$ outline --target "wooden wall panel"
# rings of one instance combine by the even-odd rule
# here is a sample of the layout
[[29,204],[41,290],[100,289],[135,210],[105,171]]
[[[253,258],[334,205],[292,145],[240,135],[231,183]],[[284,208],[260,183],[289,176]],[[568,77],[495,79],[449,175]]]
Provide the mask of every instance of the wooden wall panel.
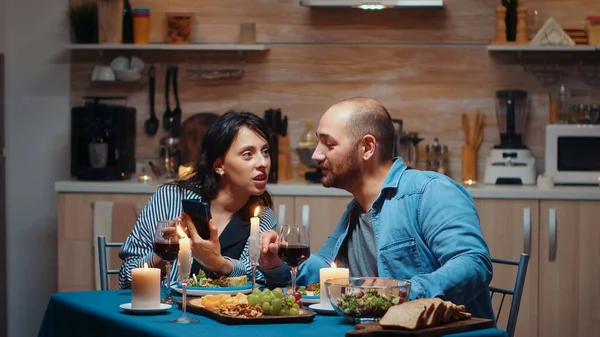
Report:
[[[304,120],[317,122],[328,106],[344,98],[355,96],[368,96],[380,100],[395,118],[403,118],[407,129],[418,132],[425,138],[424,145],[436,137],[449,146],[453,160],[459,160],[462,137],[459,114],[479,109],[487,115],[485,141],[480,151],[480,163],[484,160],[490,146],[499,140],[495,122],[494,91],[500,89],[520,88],[529,91],[532,97],[532,110],[526,140],[539,160],[543,159],[544,129],[547,118],[547,93],[550,88],[544,87],[513,58],[489,54],[485,48],[486,41],[493,37],[493,16],[495,3],[472,0],[447,0],[445,9],[410,9],[369,12],[351,9],[309,9],[292,0],[202,0],[132,0],[133,7],[150,7],[153,21],[152,40],[160,42],[163,31],[163,12],[168,11],[194,11],[198,40],[205,42],[235,42],[239,22],[256,22],[259,42],[269,43],[270,50],[266,52],[250,52],[245,55],[245,76],[240,80],[202,81],[187,73],[188,69],[237,65],[240,61],[236,53],[118,52],[72,52],[72,103],[78,103],[83,95],[100,94],[123,94],[128,96],[128,103],[138,109],[137,156],[156,157],[159,136],[149,137],[143,133],[143,122],[148,116],[147,83],[145,79],[138,83],[99,84],[90,82],[92,67],[97,64],[107,64],[117,55],[137,55],[157,66],[156,111],[160,119],[164,110],[163,88],[165,64],[174,63],[180,66],[180,96],[184,118],[196,112],[212,111],[221,113],[228,109],[248,110],[259,114],[269,108],[280,108],[290,117],[290,134],[293,147],[304,128]],[[585,16],[600,12],[600,1],[592,0],[564,1],[536,1],[527,2],[530,7],[539,8],[542,17],[555,16],[560,22],[582,25]],[[451,175],[460,175],[459,169]]]

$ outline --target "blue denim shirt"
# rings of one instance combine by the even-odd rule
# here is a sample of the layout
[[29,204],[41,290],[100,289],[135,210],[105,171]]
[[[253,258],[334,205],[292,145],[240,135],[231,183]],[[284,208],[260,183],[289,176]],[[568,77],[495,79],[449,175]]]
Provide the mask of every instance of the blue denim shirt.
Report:
[[[474,202],[469,193],[460,185],[446,176],[433,172],[408,169],[402,160],[397,157],[383,185],[382,190],[372,206],[372,222],[376,243],[378,276],[411,280],[410,299],[429,297],[440,297],[458,304],[463,304],[474,317],[494,318],[489,289],[492,273],[492,266],[488,247],[484,240]],[[336,228],[320,250],[301,265],[298,272],[297,284],[319,283],[319,269],[329,266],[336,256],[348,232],[350,210],[356,203],[354,198],[348,205]]]

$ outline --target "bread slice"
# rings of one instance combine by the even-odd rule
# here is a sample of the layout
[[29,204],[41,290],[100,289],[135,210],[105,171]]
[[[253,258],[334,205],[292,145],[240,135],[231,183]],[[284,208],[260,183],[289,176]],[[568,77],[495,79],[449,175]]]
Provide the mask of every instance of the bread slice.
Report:
[[414,330],[419,329],[426,313],[430,308],[432,303],[426,299],[418,299],[390,307],[378,323],[383,327],[388,327],[405,329],[410,330]]

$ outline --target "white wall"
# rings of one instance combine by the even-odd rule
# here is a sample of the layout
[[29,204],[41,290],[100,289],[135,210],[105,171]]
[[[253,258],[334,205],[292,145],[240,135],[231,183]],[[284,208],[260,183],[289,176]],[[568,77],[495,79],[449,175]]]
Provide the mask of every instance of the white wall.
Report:
[[69,69],[63,49],[67,40],[64,19],[69,0],[5,0],[6,22],[6,92],[5,129],[7,156],[7,204],[8,294],[8,325],[9,337],[36,337],[50,295],[57,290],[56,205],[56,195],[54,191],[54,180],[68,178],[69,152]]

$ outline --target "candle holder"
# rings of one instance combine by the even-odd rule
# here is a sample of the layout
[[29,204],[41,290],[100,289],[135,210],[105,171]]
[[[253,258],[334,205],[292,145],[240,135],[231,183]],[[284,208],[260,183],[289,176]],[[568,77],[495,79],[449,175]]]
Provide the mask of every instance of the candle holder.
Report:
[[[182,316],[178,318],[171,320],[171,322],[176,323],[181,323],[185,324],[190,323],[196,323],[200,321],[195,318],[189,317],[186,315],[187,301],[187,286],[189,278],[191,271],[191,263],[181,263],[181,257],[178,261],[178,269],[179,267],[178,280],[182,287]],[[181,244],[180,245],[180,256],[182,255]],[[189,252],[191,255],[191,248]]]
[[250,260],[252,269],[252,287],[253,289],[257,287],[256,282],[256,269],[259,263],[258,262],[260,255],[260,245],[259,238],[258,238],[251,236],[249,239],[249,248],[248,246],[249,256]]

